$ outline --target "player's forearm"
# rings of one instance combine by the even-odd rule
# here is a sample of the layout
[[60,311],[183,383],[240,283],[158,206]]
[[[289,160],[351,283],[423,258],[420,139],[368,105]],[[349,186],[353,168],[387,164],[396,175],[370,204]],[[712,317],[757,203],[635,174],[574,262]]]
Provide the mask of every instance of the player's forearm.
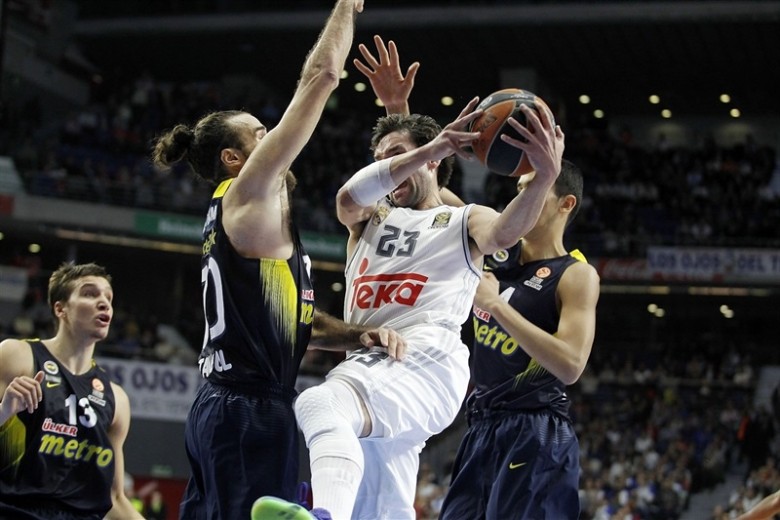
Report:
[[365,329],[359,327],[353,326],[318,309],[315,309],[314,319],[311,339],[309,343],[309,348],[336,351],[353,350],[360,347],[360,336]]
[[352,44],[355,26],[356,13],[354,0],[338,0],[317,42],[306,59],[301,75],[301,84],[308,83],[311,79],[320,74],[324,74],[335,79],[336,85],[339,78]]
[[483,304],[484,310],[488,311],[512,338],[516,340],[519,346],[545,369],[563,382],[568,385],[572,384],[578,380],[584,369],[588,357],[584,359],[581,351],[568,343],[557,338],[532,323],[519,313],[508,302],[499,297]]
[[497,249],[508,248],[513,246],[535,226],[541,213],[547,194],[554,183],[554,179],[547,180],[535,179],[514,197],[495,221],[492,228],[493,232],[492,241]]

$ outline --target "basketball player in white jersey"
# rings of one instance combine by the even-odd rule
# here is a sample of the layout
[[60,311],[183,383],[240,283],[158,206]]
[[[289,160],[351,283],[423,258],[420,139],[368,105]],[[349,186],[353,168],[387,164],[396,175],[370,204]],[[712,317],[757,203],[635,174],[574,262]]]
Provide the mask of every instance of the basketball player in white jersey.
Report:
[[338,218],[349,230],[344,320],[354,325],[392,327],[407,341],[406,357],[399,361],[390,357],[384,348],[357,349],[331,371],[325,382],[302,392],[295,404],[296,417],[310,451],[312,491],[315,509],[293,518],[327,518],[326,510],[334,520],[359,519],[415,519],[413,505],[420,452],[428,439],[450,425],[460,408],[469,380],[468,349],[460,340],[460,325],[467,319],[481,275],[483,256],[515,244],[537,222],[545,197],[560,172],[565,135],[546,115],[525,111],[529,129],[519,127],[527,142],[523,147],[536,171],[536,178],[500,213],[482,205],[444,206],[440,194],[452,172],[452,155],[470,156],[462,149],[479,135],[463,130],[476,116],[477,97],[466,106],[457,119],[443,130],[428,116],[394,114],[379,119],[371,141],[376,162],[357,172],[340,190],[337,196]]

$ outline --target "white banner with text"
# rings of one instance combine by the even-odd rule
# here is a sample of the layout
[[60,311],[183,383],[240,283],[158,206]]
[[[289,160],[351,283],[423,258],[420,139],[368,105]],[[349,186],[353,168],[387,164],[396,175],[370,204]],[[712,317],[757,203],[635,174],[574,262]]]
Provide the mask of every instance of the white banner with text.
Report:
[[196,367],[101,357],[96,359],[97,363],[110,374],[113,381],[122,386],[128,395],[131,407],[131,417],[137,418],[184,422],[197,391],[203,380]]
[[774,249],[742,248],[696,248],[674,247],[649,247],[647,255],[647,270],[651,278],[669,281],[753,282],[767,282],[780,283],[780,250]]

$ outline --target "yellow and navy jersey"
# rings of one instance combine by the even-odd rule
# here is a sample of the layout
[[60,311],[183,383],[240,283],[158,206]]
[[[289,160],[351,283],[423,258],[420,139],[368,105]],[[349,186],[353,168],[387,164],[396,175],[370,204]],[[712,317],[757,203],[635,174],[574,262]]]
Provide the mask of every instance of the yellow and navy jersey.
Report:
[[[474,388],[468,399],[468,407],[478,409],[521,410],[547,409],[567,418],[570,402],[566,394],[566,385],[545,369],[534,359],[525,352],[522,345],[512,338],[488,312],[474,306],[472,315],[474,336],[474,347],[472,353],[472,381]],[[486,259],[486,269],[491,270],[499,281],[499,293],[518,312],[537,326],[551,334],[555,334],[558,328],[559,316],[556,298],[557,287],[561,277],[567,268],[576,262],[584,259],[578,250],[560,257],[518,264],[522,242],[508,251],[501,251]]]
[[41,384],[43,399],[33,414],[23,410],[0,427],[0,512],[4,504],[32,513],[47,505],[55,510],[69,511],[83,518],[94,516],[102,518],[112,507],[110,491],[113,480],[115,456],[108,434],[115,413],[115,399],[108,374],[95,364],[84,374],[74,375],[61,365],[41,341],[29,341],[33,354],[35,373],[43,370],[45,377]]
[[314,293],[310,275],[311,264],[293,225],[294,251],[290,259],[244,258],[232,246],[222,224],[222,198],[233,179],[221,183],[214,193],[203,231],[203,248],[201,281],[206,325],[203,347],[199,359],[200,372],[210,382],[232,387],[250,393],[255,393],[269,387],[281,386],[290,389],[294,388],[297,372],[311,336],[314,306]]

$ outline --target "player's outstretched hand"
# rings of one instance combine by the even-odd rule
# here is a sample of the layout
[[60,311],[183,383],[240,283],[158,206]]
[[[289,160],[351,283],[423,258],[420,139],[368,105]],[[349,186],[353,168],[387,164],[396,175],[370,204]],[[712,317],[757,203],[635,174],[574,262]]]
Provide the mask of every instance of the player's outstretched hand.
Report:
[[391,39],[386,46],[380,35],[374,35],[374,41],[378,58],[373,55],[364,44],[359,44],[358,48],[364,58],[365,64],[358,59],[353,59],[353,64],[370,81],[373,91],[389,113],[409,114],[408,99],[413,88],[417,71],[421,65],[418,61],[413,63],[408,67],[405,77],[401,70],[399,54],[395,43]]
[[405,356],[406,350],[406,342],[404,338],[394,330],[386,328],[377,328],[362,333],[360,337],[361,344],[367,347],[379,346],[387,348],[387,352],[391,357],[400,361]]
[[479,97],[474,97],[461,111],[457,118],[446,126],[443,129],[435,139],[423,146],[429,148],[432,160],[438,160],[453,154],[455,154],[466,160],[473,160],[473,154],[468,151],[474,140],[480,136],[479,132],[471,132],[467,129],[470,123],[482,114],[482,110],[475,110],[479,102]]

